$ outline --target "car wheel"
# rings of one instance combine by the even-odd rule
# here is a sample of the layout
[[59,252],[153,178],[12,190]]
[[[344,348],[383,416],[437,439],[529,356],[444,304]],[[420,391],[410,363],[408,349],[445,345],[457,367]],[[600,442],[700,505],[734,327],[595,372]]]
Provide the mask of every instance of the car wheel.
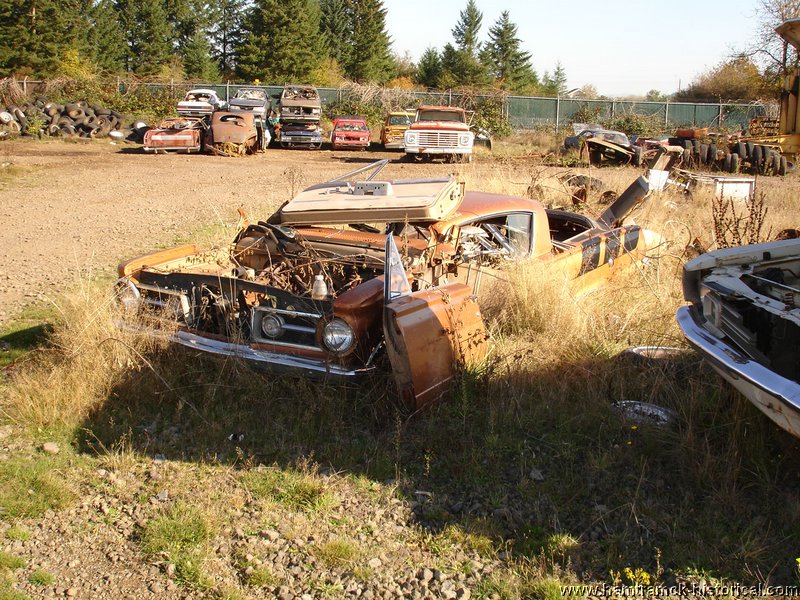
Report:
[[785,156],[781,156],[779,160],[779,162],[778,175],[782,176],[786,175],[786,174],[788,170],[788,162],[786,157]]
[[732,158],[733,154],[726,154],[723,160],[722,169],[726,172],[731,172]]

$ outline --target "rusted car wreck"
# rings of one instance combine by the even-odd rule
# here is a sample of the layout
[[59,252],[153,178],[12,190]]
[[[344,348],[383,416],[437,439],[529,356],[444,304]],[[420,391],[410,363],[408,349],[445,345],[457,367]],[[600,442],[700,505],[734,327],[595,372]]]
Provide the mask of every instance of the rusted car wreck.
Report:
[[[648,237],[637,225],[621,226],[622,218],[647,195],[648,181],[642,176],[597,220],[565,211],[547,210],[536,200],[476,192],[465,192],[463,183],[452,177],[416,180],[376,180],[387,161],[381,161],[329,181],[311,186],[283,205],[270,219],[244,225],[227,250],[202,252],[194,245],[186,245],[131,260],[119,265],[118,299],[131,312],[144,316],[155,330],[165,318],[178,325],[168,329],[172,340],[198,350],[243,358],[267,367],[314,375],[351,377],[374,370],[386,355],[406,406],[416,410],[438,399],[461,366],[479,363],[486,356],[487,336],[474,295],[474,273],[484,267],[499,268],[512,261],[542,260],[590,287],[645,255]],[[356,174],[372,171],[367,180],[356,180]]]

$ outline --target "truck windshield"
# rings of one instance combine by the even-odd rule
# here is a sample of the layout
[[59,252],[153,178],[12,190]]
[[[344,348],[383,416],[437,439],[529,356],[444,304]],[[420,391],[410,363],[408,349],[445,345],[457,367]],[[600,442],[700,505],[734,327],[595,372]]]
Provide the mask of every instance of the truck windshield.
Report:
[[417,112],[417,121],[444,121],[465,122],[464,113],[460,111],[430,110]]
[[411,122],[411,118],[407,115],[394,115],[389,118],[389,125],[396,126],[408,126]]

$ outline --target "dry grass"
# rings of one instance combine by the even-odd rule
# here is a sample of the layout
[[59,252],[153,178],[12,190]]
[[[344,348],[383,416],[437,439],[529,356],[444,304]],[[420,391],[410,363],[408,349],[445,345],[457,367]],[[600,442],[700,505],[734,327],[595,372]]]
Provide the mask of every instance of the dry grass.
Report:
[[45,428],[71,427],[83,421],[91,412],[107,399],[116,385],[133,371],[153,367],[144,355],[161,344],[129,329],[121,329],[115,324],[122,316],[110,290],[82,281],[80,286],[56,302],[57,322],[48,338],[48,347],[33,353],[25,365],[19,369],[0,407],[11,421],[30,426]]

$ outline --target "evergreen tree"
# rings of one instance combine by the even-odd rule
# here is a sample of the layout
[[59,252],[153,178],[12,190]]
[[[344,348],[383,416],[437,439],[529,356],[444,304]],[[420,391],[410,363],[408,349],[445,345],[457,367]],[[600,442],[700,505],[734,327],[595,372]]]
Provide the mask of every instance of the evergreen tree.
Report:
[[201,29],[197,29],[192,37],[185,44],[181,52],[183,60],[184,71],[188,79],[198,79],[208,81],[216,81],[219,77],[219,72],[216,61],[211,57],[211,49],[207,35],[205,31]]
[[479,46],[479,34],[483,17],[474,0],[468,0],[466,8],[460,12],[460,18],[452,32],[453,37],[459,50],[477,58]]
[[119,23],[126,41],[125,65],[127,70],[140,75],[153,75],[158,73],[162,66],[169,64],[174,55],[173,29],[167,18],[162,0],[114,0],[119,18]]
[[0,0],[0,73],[4,74],[21,73],[45,76],[54,74],[61,59],[68,50],[85,51],[88,6],[83,5],[85,0]]
[[352,48],[352,23],[345,0],[320,0],[320,29],[327,56],[336,60],[339,65],[345,65],[350,64]]
[[91,25],[87,35],[87,52],[90,59],[99,69],[109,72],[118,72],[124,69],[125,47],[125,39],[119,24],[119,16],[111,0],[99,0],[91,9],[89,15]]
[[320,63],[321,55],[319,40],[319,3],[315,0],[256,0],[246,20],[246,34],[238,52],[237,74],[248,80],[259,79],[276,85],[292,81],[301,82],[308,79]]
[[219,0],[216,8],[211,26],[210,36],[213,43],[212,56],[216,59],[219,71],[228,78],[233,74],[236,64],[236,50],[242,44],[244,36],[243,28],[246,0]]
[[348,8],[352,21],[352,50],[349,61],[345,66],[345,72],[351,79],[361,82],[384,82],[394,77],[394,63],[390,50],[390,38],[386,30],[386,10],[382,0],[347,0]]
[[566,73],[560,62],[557,62],[552,75],[547,72],[544,73],[542,80],[542,91],[545,95],[552,96],[561,96],[565,94],[567,90],[567,78]]
[[439,53],[434,47],[428,47],[421,57],[417,67],[417,73],[415,78],[417,82],[429,88],[434,88],[438,86],[442,73],[442,61]]
[[489,31],[489,39],[481,53],[482,60],[487,66],[501,88],[520,94],[529,93],[535,89],[538,84],[538,79],[530,61],[531,55],[521,49],[521,41],[517,36],[517,27],[510,19],[509,11],[504,11]]

